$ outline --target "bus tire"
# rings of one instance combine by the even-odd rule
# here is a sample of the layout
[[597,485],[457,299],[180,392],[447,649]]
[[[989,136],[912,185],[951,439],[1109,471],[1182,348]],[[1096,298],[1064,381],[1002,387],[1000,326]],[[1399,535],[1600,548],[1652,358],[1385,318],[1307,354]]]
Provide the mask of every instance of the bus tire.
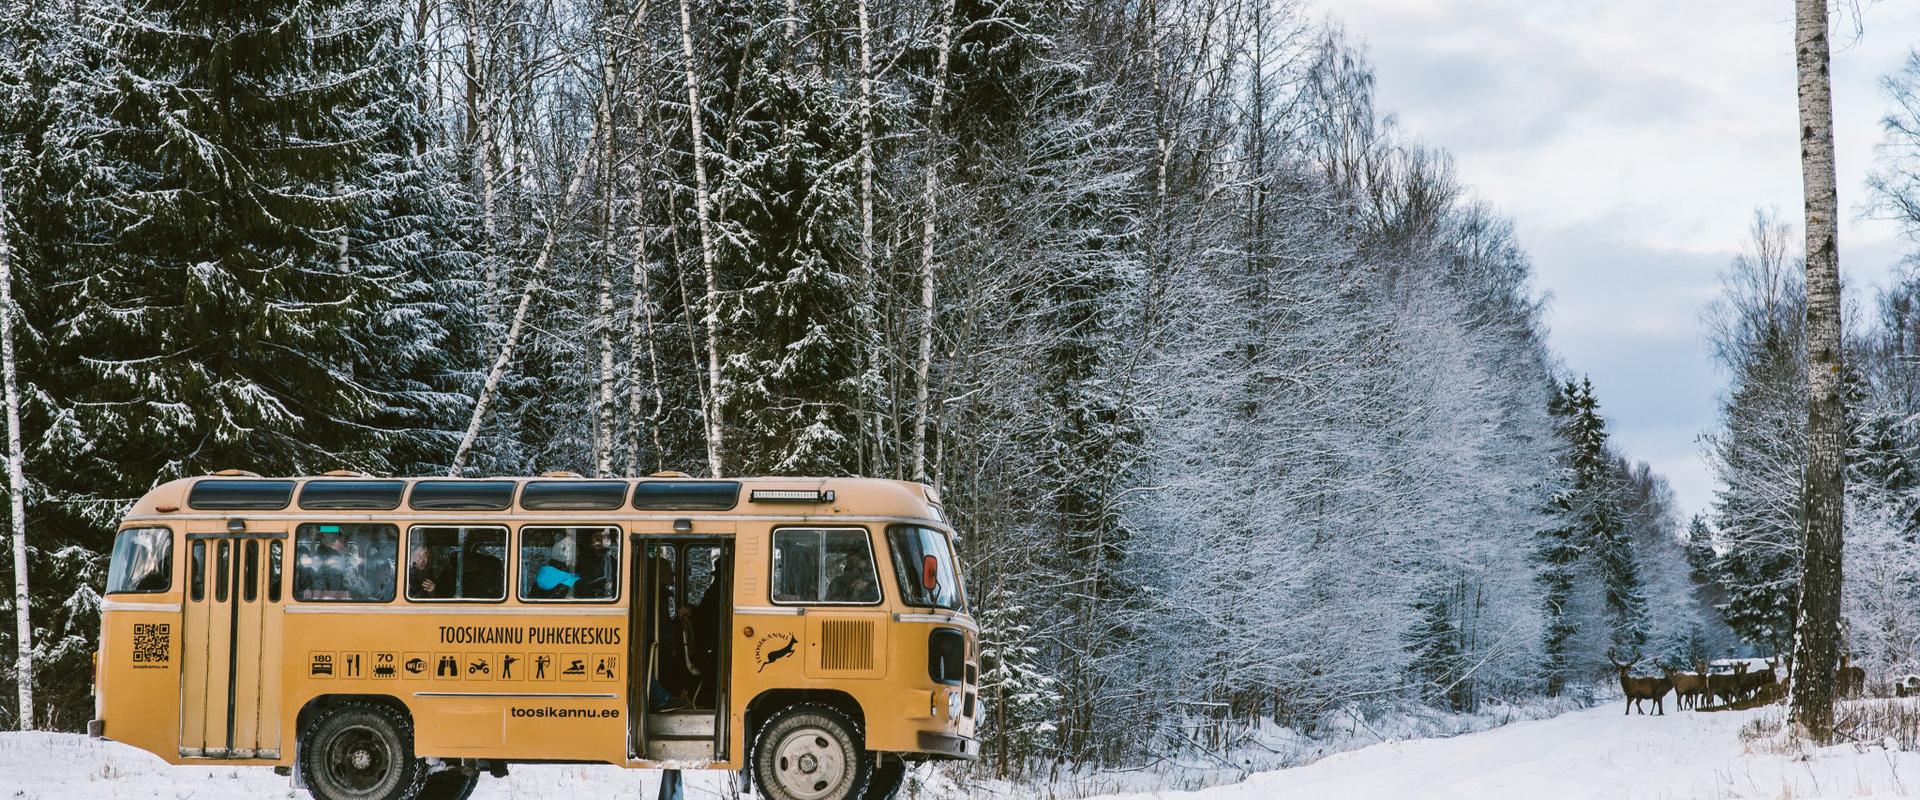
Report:
[[480,773],[464,771],[456,767],[427,774],[420,790],[415,796],[415,800],[467,800],[475,790],[480,778]]
[[873,760],[865,750],[858,727],[843,711],[820,704],[797,704],[777,712],[759,729],[752,751],[754,779],[761,793],[770,800],[863,800],[873,771]]
[[426,773],[426,764],[412,754],[412,727],[407,717],[386,704],[347,700],[322,711],[305,730],[299,742],[303,776],[315,800],[407,800],[418,793]]
[[904,785],[907,771],[907,763],[896,753],[872,753],[871,757],[874,763],[873,773],[863,800],[894,800]]

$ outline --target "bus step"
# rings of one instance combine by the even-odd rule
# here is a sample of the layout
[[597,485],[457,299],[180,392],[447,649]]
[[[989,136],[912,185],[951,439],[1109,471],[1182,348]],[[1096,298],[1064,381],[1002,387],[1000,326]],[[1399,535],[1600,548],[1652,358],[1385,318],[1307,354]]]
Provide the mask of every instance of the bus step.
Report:
[[711,739],[715,733],[715,719],[713,713],[705,711],[664,714],[656,713],[647,715],[647,732],[650,737],[701,738]]
[[696,740],[653,740],[648,742],[648,759],[655,761],[700,762],[711,761],[714,755],[712,741],[704,739]]

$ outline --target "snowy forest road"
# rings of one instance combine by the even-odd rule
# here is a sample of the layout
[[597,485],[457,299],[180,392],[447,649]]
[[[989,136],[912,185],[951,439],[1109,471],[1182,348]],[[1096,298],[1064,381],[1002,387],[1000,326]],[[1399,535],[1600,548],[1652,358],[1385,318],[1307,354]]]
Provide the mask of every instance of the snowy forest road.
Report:
[[[1920,794],[1920,754],[1843,745],[1802,756],[1769,752],[1741,741],[1740,730],[1754,719],[1781,714],[1778,708],[1731,712],[1670,711],[1664,716],[1622,716],[1616,701],[1599,707],[1449,738],[1389,742],[1328,757],[1302,767],[1257,774],[1245,782],[1198,791],[1111,795],[1095,800],[1267,800],[1278,798],[1353,800],[1548,798],[1555,800],[1676,800],[1694,798],[1822,798],[1905,797]],[[151,755],[117,744],[61,733],[0,733],[0,797],[28,800],[141,799],[248,800],[307,797],[265,768],[170,767]],[[508,780],[483,779],[474,800],[578,800],[582,798],[652,798],[658,773],[602,766],[515,766]],[[1062,796],[1043,787],[1002,785],[970,791],[936,781],[947,789],[902,793],[909,800]],[[735,798],[726,773],[694,773],[687,791],[690,798]]]
[[1663,800],[1685,798],[1808,798],[1903,797],[1920,795],[1920,754],[1842,745],[1803,756],[1765,752],[1740,740],[1740,729],[1754,719],[1781,713],[1778,707],[1748,711],[1714,712],[1670,711],[1664,716],[1622,716],[1620,702],[1611,702],[1595,708],[1450,738],[1390,742],[1328,757],[1302,767],[1257,774],[1241,783],[1192,792],[1164,792],[1106,796],[1097,800],[1266,800],[1270,798],[1338,798],[1345,800],[1548,798],[1555,800]]

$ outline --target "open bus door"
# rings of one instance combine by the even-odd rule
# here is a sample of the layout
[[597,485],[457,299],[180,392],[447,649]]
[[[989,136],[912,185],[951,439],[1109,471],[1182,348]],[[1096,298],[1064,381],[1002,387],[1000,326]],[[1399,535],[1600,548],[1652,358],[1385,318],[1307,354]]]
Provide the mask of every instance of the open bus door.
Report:
[[629,686],[629,757],[654,761],[703,762],[727,759],[730,649],[734,551],[731,525],[707,525],[689,532],[636,530],[630,550],[633,554]]

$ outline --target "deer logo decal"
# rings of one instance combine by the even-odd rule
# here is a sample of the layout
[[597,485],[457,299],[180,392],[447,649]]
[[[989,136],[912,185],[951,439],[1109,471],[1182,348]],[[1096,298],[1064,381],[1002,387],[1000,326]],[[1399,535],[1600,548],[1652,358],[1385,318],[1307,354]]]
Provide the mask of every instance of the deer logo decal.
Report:
[[[776,662],[793,654],[797,647],[797,637],[791,634],[783,633],[770,633],[760,639],[756,646],[756,659],[759,663],[759,672],[763,672],[769,666]],[[768,645],[781,641],[785,643],[776,648],[769,650]]]

